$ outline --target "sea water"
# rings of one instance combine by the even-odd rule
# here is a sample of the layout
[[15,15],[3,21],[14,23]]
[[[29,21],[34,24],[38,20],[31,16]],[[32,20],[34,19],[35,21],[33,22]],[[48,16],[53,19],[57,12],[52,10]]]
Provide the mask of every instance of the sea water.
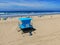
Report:
[[47,15],[56,14],[60,14],[60,12],[52,11],[0,11],[0,18],[3,17],[10,17],[23,16],[34,16],[43,15]]

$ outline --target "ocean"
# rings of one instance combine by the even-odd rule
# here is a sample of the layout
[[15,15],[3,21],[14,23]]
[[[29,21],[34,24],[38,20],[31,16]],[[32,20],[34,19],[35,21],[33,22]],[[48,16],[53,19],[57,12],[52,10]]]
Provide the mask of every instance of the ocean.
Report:
[[60,14],[59,10],[58,12],[54,11],[0,11],[0,18],[5,17],[10,17],[23,16],[35,16],[42,15],[40,16],[47,15],[56,14]]

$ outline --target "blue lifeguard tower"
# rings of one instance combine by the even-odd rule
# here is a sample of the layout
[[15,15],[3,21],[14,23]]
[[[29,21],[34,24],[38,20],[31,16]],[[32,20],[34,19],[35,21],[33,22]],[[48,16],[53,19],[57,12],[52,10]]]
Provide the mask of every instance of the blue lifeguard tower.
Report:
[[33,28],[31,24],[31,22],[32,18],[24,17],[20,18],[19,17],[19,22],[20,20],[22,24],[19,24],[19,28],[24,29],[29,28]]

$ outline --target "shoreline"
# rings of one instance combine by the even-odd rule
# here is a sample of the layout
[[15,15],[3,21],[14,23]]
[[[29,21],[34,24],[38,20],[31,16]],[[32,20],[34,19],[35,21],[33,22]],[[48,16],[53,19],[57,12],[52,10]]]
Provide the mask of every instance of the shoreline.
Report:
[[57,14],[53,15],[42,15],[30,16],[32,15],[28,16],[14,16],[10,17],[12,16],[8,17],[1,17],[0,20],[3,19],[4,19],[7,18],[5,19],[11,18],[9,19],[14,18],[25,17],[31,17],[29,18],[35,17],[46,18],[54,18],[55,16],[55,18],[60,16],[60,14]]
[[0,18],[12,17],[17,17],[28,16],[43,16],[54,15],[60,15],[60,14],[40,14],[42,15],[38,14],[34,15],[36,14],[32,15],[0,15]]

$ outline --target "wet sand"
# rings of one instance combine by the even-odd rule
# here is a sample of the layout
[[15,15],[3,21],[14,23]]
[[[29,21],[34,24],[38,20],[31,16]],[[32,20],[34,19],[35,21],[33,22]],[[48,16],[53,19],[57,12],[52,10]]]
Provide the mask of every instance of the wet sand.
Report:
[[32,19],[32,24],[33,26],[36,30],[31,33],[34,35],[30,36],[29,33],[26,33],[22,34],[22,32],[20,32],[22,31],[18,32],[19,28],[18,29],[18,24],[19,20],[18,22],[18,17],[13,18],[9,18],[6,20],[0,20],[0,45],[60,45],[60,15],[47,15],[49,16],[45,15],[47,16],[41,16],[43,17],[37,16],[32,16],[33,20]]

